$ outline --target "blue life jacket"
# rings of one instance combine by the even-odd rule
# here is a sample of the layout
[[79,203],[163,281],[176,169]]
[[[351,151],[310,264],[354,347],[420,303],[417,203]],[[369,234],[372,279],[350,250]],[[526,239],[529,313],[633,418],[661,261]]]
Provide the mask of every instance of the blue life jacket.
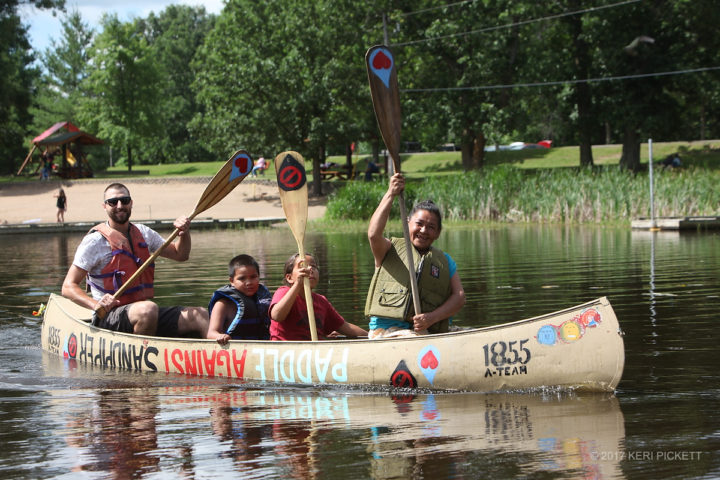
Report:
[[226,334],[230,335],[232,339],[259,340],[266,340],[270,339],[269,332],[270,320],[268,312],[272,297],[269,291],[264,285],[260,285],[255,295],[248,297],[229,284],[215,291],[208,306],[210,314],[215,304],[221,297],[233,302],[237,308],[237,312],[233,320],[224,325]]

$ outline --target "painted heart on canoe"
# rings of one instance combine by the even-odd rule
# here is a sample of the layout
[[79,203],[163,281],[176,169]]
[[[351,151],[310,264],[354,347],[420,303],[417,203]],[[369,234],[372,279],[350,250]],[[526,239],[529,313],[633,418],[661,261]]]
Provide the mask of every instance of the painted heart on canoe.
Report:
[[437,359],[432,351],[428,351],[421,359],[421,367],[424,369],[430,368],[431,369],[436,369],[438,366],[438,361]]
[[434,346],[430,345],[421,350],[418,355],[418,364],[427,380],[432,384],[438,368],[440,364],[440,355],[438,350]]

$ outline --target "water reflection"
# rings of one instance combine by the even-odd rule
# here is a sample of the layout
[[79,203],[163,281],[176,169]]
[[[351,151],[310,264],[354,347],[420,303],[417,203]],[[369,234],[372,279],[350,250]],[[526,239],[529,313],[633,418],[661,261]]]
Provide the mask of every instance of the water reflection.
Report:
[[[355,478],[444,478],[491,470],[504,477],[516,470],[524,475],[567,473],[588,478],[616,478],[622,474],[619,467],[625,436],[623,416],[616,398],[609,395],[556,395],[470,394],[397,396],[288,389],[284,391],[242,390],[230,386],[206,387],[170,386],[105,390],[88,397],[75,395],[72,409],[66,409],[61,402],[54,402],[52,414],[65,418],[67,444],[74,450],[77,471],[107,471],[117,478],[139,477],[161,469],[160,458],[167,460],[167,446],[172,445],[181,455],[172,468],[184,469],[191,477],[210,457],[231,459],[234,472],[257,476],[259,466],[265,475],[295,478],[333,477],[332,473],[349,465],[361,452],[369,457],[369,463],[359,460]],[[178,405],[185,405],[185,414],[179,415]]]
[[68,414],[66,439],[69,446],[78,451],[77,464],[72,471],[110,472],[116,478],[132,478],[140,476],[145,473],[158,471],[160,457],[157,455],[158,437],[156,418],[159,408],[157,395],[115,389],[102,391],[91,402],[90,408],[80,410],[76,409]]
[[240,392],[233,401],[230,393],[224,393],[210,399],[210,416],[212,433],[217,436],[226,449],[220,456],[232,458],[236,471],[243,473],[249,473],[263,454],[263,448],[260,443],[274,433],[270,425],[253,426],[244,424],[242,417],[247,405],[245,392]]

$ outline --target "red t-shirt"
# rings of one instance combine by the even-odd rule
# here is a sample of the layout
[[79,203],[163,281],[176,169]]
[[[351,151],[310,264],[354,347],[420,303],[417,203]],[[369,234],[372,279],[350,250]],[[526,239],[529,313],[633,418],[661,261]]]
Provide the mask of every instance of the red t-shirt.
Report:
[[[297,296],[290,312],[283,322],[271,321],[270,330],[271,340],[311,340],[306,303],[305,299]],[[342,326],[345,322],[344,318],[340,315],[323,295],[312,293],[313,305],[315,320],[319,338],[325,337]],[[282,285],[274,294],[270,306],[270,315],[272,320],[272,311],[274,307],[284,296],[290,288]]]

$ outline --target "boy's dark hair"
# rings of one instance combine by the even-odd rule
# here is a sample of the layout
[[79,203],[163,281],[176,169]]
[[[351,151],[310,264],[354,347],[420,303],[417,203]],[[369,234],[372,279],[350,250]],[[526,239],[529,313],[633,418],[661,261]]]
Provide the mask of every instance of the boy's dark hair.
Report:
[[424,210],[429,212],[433,214],[437,217],[438,223],[438,231],[441,231],[442,227],[442,215],[440,210],[438,206],[431,200],[425,200],[416,204],[411,211],[409,215],[408,219],[412,217],[418,210]]
[[260,276],[260,270],[259,266],[257,262],[252,256],[245,254],[240,254],[231,259],[228,265],[229,277],[234,277],[236,269],[244,266],[248,267],[250,266],[254,267]]
[[[286,262],[284,268],[283,281],[283,285],[290,286],[286,278],[286,275],[291,274],[293,270],[296,259],[299,257],[299,253],[296,253],[289,257],[289,258]],[[315,260],[314,255],[306,252],[304,255],[309,256]],[[316,264],[317,267],[317,261]]]

